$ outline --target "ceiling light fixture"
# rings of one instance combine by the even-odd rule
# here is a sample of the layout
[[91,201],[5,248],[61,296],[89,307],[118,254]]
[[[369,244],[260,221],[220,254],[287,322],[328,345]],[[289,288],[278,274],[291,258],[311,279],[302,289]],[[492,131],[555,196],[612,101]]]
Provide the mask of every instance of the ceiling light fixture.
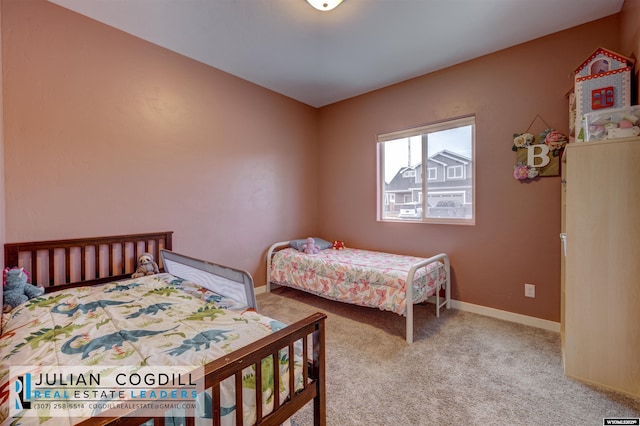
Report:
[[333,9],[343,2],[343,0],[306,0],[309,4],[318,10],[323,11],[328,11]]

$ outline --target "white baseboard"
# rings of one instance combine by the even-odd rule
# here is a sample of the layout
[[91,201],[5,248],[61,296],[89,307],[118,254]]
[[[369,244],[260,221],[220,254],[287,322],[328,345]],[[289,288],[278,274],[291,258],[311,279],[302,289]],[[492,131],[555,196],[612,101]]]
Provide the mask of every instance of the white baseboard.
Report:
[[[524,315],[473,304],[455,300],[451,300],[451,308],[478,314],[499,319],[556,332],[560,333],[560,323]],[[254,288],[255,295],[266,293],[266,285]]]
[[524,315],[473,304],[455,300],[451,300],[451,307],[459,310],[478,314],[508,321],[560,333],[560,323]]

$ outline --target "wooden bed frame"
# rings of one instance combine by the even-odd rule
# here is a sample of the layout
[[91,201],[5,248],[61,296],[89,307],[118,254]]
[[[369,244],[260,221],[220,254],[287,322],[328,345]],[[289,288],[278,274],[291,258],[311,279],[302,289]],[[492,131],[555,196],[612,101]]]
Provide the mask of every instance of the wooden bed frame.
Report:
[[[40,283],[45,275],[47,284],[45,288],[47,292],[73,287],[97,284],[129,278],[135,267],[139,254],[146,252],[154,254],[158,263],[160,249],[171,250],[173,232],[163,232],[88,238],[5,244],[5,267],[24,267],[31,273],[32,283]],[[220,382],[233,376],[237,387],[242,381],[242,371],[252,365],[256,367],[264,359],[272,356],[277,357],[280,350],[287,349],[292,353],[295,342],[302,341],[303,360],[306,360],[307,368],[303,368],[303,389],[291,393],[285,401],[279,401],[279,392],[274,393],[274,410],[269,414],[262,413],[262,392],[256,391],[257,425],[280,425],[312,400],[315,426],[326,425],[325,356],[325,314],[316,313],[268,336],[258,340],[204,366],[204,388],[211,391],[213,418],[211,424],[220,425]],[[140,425],[151,419],[159,426],[165,425],[165,417],[135,417],[133,409],[128,415],[110,416],[109,410],[99,416],[83,420],[77,425]],[[256,368],[256,388],[261,390],[262,368]],[[186,425],[195,425],[194,412],[187,412]],[[293,389],[294,369],[291,365],[289,369],[289,389]],[[236,411],[236,425],[243,425],[242,410]],[[236,392],[236,407],[242,407],[242,392]],[[274,377],[278,377],[278,363],[274,363]],[[63,276],[63,281],[57,278]]]
[[[406,288],[406,294],[405,301],[413,300],[413,282],[416,272],[430,264],[436,262],[442,263],[445,270],[446,276],[445,283],[437,288],[434,295],[431,299],[435,302],[436,310],[436,316],[439,317],[441,308],[446,306],[448,310],[451,306],[451,287],[450,264],[448,254],[442,253],[420,261],[413,265],[408,273]],[[271,292],[271,285],[279,285],[271,282],[271,269],[272,259],[276,252],[289,246],[290,241],[281,241],[273,244],[268,250],[267,254],[266,277],[266,288],[267,292]],[[406,303],[406,340],[409,344],[413,343],[413,325],[414,327],[413,303]],[[439,295],[444,285],[445,295],[444,299]],[[297,289],[296,286],[291,288]]]

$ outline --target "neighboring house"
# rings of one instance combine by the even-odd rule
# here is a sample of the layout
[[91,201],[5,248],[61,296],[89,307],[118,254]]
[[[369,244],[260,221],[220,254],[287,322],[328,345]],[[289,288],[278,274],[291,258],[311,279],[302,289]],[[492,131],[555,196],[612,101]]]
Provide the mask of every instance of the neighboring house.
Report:
[[[471,159],[459,154],[444,149],[428,158],[426,173],[427,177],[427,207],[435,206],[440,201],[456,201],[465,206],[470,206],[473,201],[471,180],[472,174]],[[423,200],[422,163],[411,166],[401,167],[390,182],[385,184],[385,211],[390,212],[399,212],[402,207],[408,204],[421,204]]]

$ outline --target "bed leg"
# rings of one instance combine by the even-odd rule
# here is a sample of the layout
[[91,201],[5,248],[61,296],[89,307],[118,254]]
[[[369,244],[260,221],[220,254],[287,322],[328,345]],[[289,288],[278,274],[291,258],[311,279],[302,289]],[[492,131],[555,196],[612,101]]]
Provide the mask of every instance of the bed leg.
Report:
[[408,344],[412,344],[413,342],[413,304],[411,303],[407,303],[406,329],[406,340]]
[[442,288],[442,286],[440,284],[436,289],[436,317],[439,318],[440,314],[440,291]]
[[270,278],[271,260],[271,252],[269,252],[267,256],[266,273],[266,291],[267,293],[271,292],[271,282]]
[[[445,305],[447,309],[451,309],[451,287],[450,264],[448,256],[444,255],[442,258],[445,270],[445,280],[444,285],[440,285],[437,289],[436,294],[436,316],[439,317],[440,315],[440,308]],[[440,302],[440,292],[444,286],[445,292],[445,298],[444,302]]]
[[447,255],[444,259],[445,263],[446,279],[445,283],[446,287],[445,288],[446,308],[449,309],[451,308],[451,281],[450,266],[450,262],[448,257]]
[[275,243],[271,246],[269,248],[267,252],[266,265],[266,292],[271,292],[271,282],[270,273],[271,269],[272,259],[276,250],[284,248],[288,246],[289,241],[279,242]]

